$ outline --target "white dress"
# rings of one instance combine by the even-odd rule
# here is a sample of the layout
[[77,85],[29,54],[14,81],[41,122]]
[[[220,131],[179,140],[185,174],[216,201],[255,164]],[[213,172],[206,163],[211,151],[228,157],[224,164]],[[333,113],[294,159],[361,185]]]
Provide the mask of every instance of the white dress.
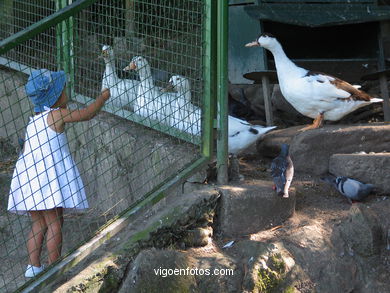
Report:
[[84,186],[77,167],[71,156],[67,140],[65,133],[57,133],[48,126],[47,119],[48,114],[53,109],[48,110],[32,117],[27,126],[24,147],[24,152],[18,158],[11,183],[8,205],[8,211],[24,215],[28,211],[48,210],[58,207],[77,209],[83,209],[88,208],[88,204],[85,193]]

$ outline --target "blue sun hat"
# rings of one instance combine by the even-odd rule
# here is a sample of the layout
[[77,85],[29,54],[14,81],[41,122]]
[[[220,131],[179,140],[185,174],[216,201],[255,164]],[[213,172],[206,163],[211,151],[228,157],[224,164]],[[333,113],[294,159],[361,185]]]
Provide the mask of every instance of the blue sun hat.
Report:
[[26,94],[30,99],[34,106],[34,110],[36,113],[45,111],[47,106],[49,108],[54,105],[59,98],[64,88],[66,81],[66,75],[64,71],[53,72],[46,69],[39,69],[31,72],[31,73],[25,86]]

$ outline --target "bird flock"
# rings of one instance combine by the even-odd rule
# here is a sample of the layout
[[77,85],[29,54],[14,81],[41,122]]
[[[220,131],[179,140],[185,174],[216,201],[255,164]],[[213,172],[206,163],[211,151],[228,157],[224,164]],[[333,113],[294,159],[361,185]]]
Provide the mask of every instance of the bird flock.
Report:
[[[105,70],[103,74],[102,84],[102,88],[109,88],[111,93],[111,97],[106,105],[131,111],[146,119],[152,119],[168,126],[182,131],[192,135],[201,135],[201,121],[202,113],[200,108],[192,103],[190,80],[186,77],[181,75],[172,75],[169,80],[167,87],[161,88],[156,86],[153,78],[151,66],[145,57],[141,56],[134,56],[128,65],[121,70],[126,71],[135,71],[138,75],[138,80],[126,79],[120,79],[116,72],[114,51],[109,45],[103,45],[101,56],[104,60],[105,64]],[[235,155],[243,151],[260,138],[266,133],[275,128],[275,126],[267,127],[259,125],[253,125],[246,121],[230,115],[228,117],[228,150],[230,154]]]
[[[109,45],[103,45],[101,57],[105,60],[105,69],[102,82],[102,88],[109,88],[112,98],[108,101],[109,105],[131,111],[146,119],[152,119],[168,126],[193,135],[200,135],[202,115],[200,108],[192,103],[190,80],[184,76],[175,74],[170,77],[167,87],[162,88],[155,85],[151,66],[145,57],[136,55],[122,71],[135,71],[138,76],[138,80],[128,79],[120,79],[116,72],[114,51]],[[321,127],[325,120],[336,121],[357,109],[373,103],[384,102],[379,98],[373,97],[361,90],[359,85],[354,85],[333,76],[320,72],[315,72],[299,67],[291,60],[287,56],[278,40],[270,34],[265,33],[259,36],[256,40],[245,45],[247,47],[262,47],[270,51],[275,60],[276,70],[281,91],[286,100],[299,112],[305,116],[314,119],[312,124],[302,129],[304,131]],[[266,133],[272,130],[277,126],[266,127],[259,125],[255,125],[229,114],[228,119],[228,151],[234,157],[259,139]],[[273,179],[276,193],[283,198],[289,198],[289,190],[294,174],[293,162],[289,154],[289,145],[282,144],[280,154],[271,162],[271,175]],[[351,202],[362,200],[372,192],[374,187],[351,178],[339,177],[329,174],[321,180],[332,185]]]
[[[298,66],[291,60],[287,56],[278,40],[273,35],[266,33],[262,33],[256,40],[245,45],[247,47],[262,47],[267,50],[273,55],[280,88],[282,93],[285,98],[299,113],[310,118],[315,119],[312,124],[300,130],[303,131],[318,128],[322,126],[324,120],[337,121],[343,117],[359,108],[375,103],[383,102],[383,99],[373,97],[361,90],[359,85],[353,85],[345,81],[330,75],[320,72],[311,71]],[[282,145],[280,154],[272,161],[271,170],[276,192],[283,197],[288,197],[288,190],[292,180],[294,172],[293,163],[289,154],[289,145]],[[352,203],[352,201],[361,201],[371,193],[374,189],[373,185],[363,183],[351,178],[330,174],[322,178],[322,180],[329,183],[333,186]]]

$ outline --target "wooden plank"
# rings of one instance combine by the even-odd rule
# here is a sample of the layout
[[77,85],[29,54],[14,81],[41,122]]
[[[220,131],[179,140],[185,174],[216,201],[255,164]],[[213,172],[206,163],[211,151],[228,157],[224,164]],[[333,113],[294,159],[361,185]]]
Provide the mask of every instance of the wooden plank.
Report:
[[305,0],[261,0],[257,3],[299,3],[303,4],[312,3],[326,3],[335,4],[335,3],[348,5],[350,4],[354,4],[359,3],[357,4],[366,3],[371,4],[375,4],[378,2],[375,0],[309,0],[311,1]]
[[273,119],[272,105],[271,100],[270,85],[268,76],[263,75],[262,79],[263,95],[264,103],[266,118],[266,122],[267,126],[272,126],[274,122]]
[[30,75],[31,71],[37,69],[28,66],[11,60],[3,57],[0,57],[0,65],[2,65],[17,71]]
[[255,0],[229,0],[229,3],[227,4],[232,5],[237,5],[250,4],[254,4],[255,2]]
[[[356,23],[363,23],[373,21],[380,21],[390,19],[390,6],[385,5],[381,6],[358,4],[351,5],[333,4],[329,4],[325,5],[321,4],[290,4],[292,3],[280,4],[264,3],[259,5],[253,5],[244,7],[245,11],[252,17],[259,20],[266,20],[290,24],[304,26],[314,27],[336,25],[342,25]],[[318,10],[323,13],[318,14]]]
[[[390,122],[390,108],[389,93],[388,88],[387,77],[385,73],[381,73],[379,77],[379,81],[381,90],[381,94],[384,101],[383,103],[384,119],[385,122]],[[379,50],[378,63],[378,70],[383,72],[386,68],[385,59],[384,45],[383,43],[384,39],[384,35],[389,32],[387,31],[386,30],[386,26],[383,24],[381,24],[378,34],[378,46]]]

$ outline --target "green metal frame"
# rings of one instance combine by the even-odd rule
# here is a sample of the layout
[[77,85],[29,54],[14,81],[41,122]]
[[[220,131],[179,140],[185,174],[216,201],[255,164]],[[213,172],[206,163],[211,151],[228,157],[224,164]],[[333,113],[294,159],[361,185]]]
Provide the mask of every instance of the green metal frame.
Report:
[[[145,118],[133,113],[123,110],[122,114],[129,119],[168,134],[196,144],[201,144],[201,157],[190,163],[183,169],[163,182],[145,195],[142,199],[135,203],[107,224],[108,225],[119,218],[123,219],[132,216],[147,207],[154,205],[167,195],[167,190],[176,186],[191,176],[197,171],[207,165],[213,155],[215,115],[217,100],[214,98],[218,92],[218,103],[225,103],[220,108],[219,119],[221,123],[220,128],[224,135],[218,139],[218,147],[222,152],[218,151],[219,162],[226,162],[227,158],[227,97],[226,93],[227,79],[226,75],[227,61],[227,2],[218,5],[212,0],[204,0],[205,18],[203,29],[204,48],[203,53],[203,65],[204,95],[202,117],[202,137],[197,137],[184,132],[153,121],[145,122]],[[69,89],[74,89],[74,67],[73,44],[74,40],[73,23],[73,15],[93,4],[98,0],[78,0],[68,5],[69,0],[57,0],[56,5],[57,11],[51,15],[0,42],[0,56],[12,49],[51,27],[56,26],[57,58],[58,66],[66,71],[69,77],[68,84]],[[78,101],[89,103],[93,99],[71,92],[71,97]],[[39,279],[34,280],[34,290],[37,284],[41,278],[43,284],[48,280],[44,273]],[[27,67],[18,63],[13,69],[21,70],[26,73]],[[25,290],[33,282],[28,282],[17,291]],[[220,43],[217,48],[216,36],[221,34]],[[217,29],[217,24],[224,24],[222,29]],[[222,18],[217,23],[217,17]],[[217,66],[221,59],[223,63]],[[17,63],[12,60],[9,64]],[[218,14],[217,8],[221,10]],[[217,80],[217,71],[219,75]]]
[[[73,56],[74,52],[73,47],[74,38],[73,25],[73,15],[96,2],[98,0],[79,0],[67,5],[70,0],[57,0],[56,5],[57,11],[51,15],[6,39],[0,42],[0,56],[32,37],[55,25],[57,30],[56,36],[57,40],[57,60],[59,67],[64,69],[68,76],[68,94],[78,102],[87,103],[92,102],[93,99],[79,95],[73,92],[74,86],[74,60]],[[213,66],[207,65],[215,60],[213,51],[214,47],[208,43],[213,43],[210,38],[215,37],[215,33],[211,32],[215,29],[214,26],[205,30],[205,50],[211,52],[205,54],[204,62],[205,72],[205,93],[203,127],[203,138],[185,132],[180,130],[171,128],[163,124],[156,120],[146,119],[144,117],[128,111],[113,111],[106,107],[102,109],[127,119],[164,133],[194,144],[200,144],[202,140],[206,139],[208,141],[202,145],[202,153],[210,158],[212,148],[209,147],[212,135],[211,124],[207,117],[213,114],[213,108],[212,103],[207,101],[213,94],[212,90],[215,86],[212,77],[214,71]],[[206,15],[206,27],[208,27],[207,23],[212,20],[207,20],[208,16]],[[211,4],[207,4],[208,0],[205,5],[211,8]],[[209,13],[209,9],[206,9],[205,14]],[[210,76],[206,73],[210,69]]]
[[[70,17],[56,25],[56,30],[57,52],[57,62],[59,69],[63,68],[67,75],[67,90],[68,96],[73,97],[74,95],[75,76],[74,65],[74,32],[73,27],[74,23],[72,15]],[[70,1],[68,0],[56,0],[56,9],[57,11],[67,7]]]
[[218,125],[217,158],[218,184],[226,184],[228,180],[228,122],[227,118],[228,114],[227,85],[227,76],[228,52],[226,49],[228,45],[228,6],[226,1],[218,1],[218,18],[217,16],[218,24],[217,61],[218,65],[217,70],[218,88],[217,92],[218,106]]

